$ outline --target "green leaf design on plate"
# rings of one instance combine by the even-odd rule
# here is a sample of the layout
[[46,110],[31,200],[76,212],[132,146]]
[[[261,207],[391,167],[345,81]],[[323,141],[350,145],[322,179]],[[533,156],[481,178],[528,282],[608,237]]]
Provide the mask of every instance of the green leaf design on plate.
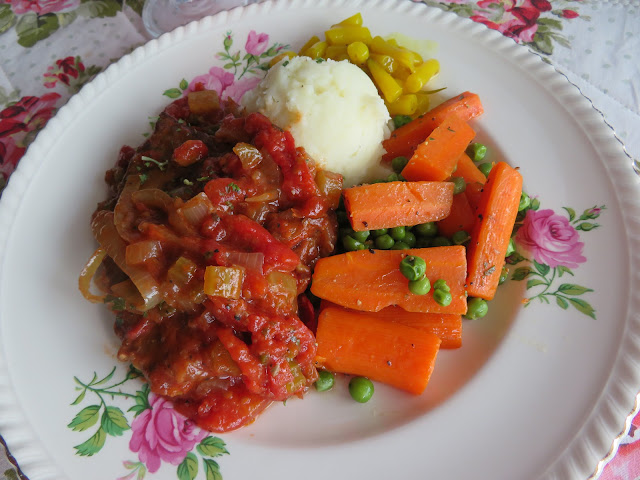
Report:
[[213,437],[209,436],[202,440],[200,444],[196,447],[198,452],[203,456],[208,457],[217,457],[226,454],[230,453],[227,451],[225,442],[221,439],[217,437]]
[[549,272],[551,268],[547,265],[538,263],[538,262],[534,260],[533,264],[535,268],[542,276],[546,276]]
[[16,24],[15,30],[18,37],[18,44],[28,48],[34,45],[39,41],[48,37],[53,33],[58,30],[59,26],[58,17],[54,14],[38,15],[34,13],[31,13],[21,16]]
[[523,280],[528,277],[531,273],[531,269],[528,267],[517,267],[512,276],[512,280],[520,281]]
[[71,429],[75,431],[83,431],[87,429],[96,424],[99,417],[100,405],[91,405],[81,410],[67,426]]
[[560,265],[556,268],[558,275],[558,277],[561,277],[566,273],[572,276],[574,276],[574,274],[572,270],[568,267],[561,265]]
[[173,99],[179,98],[182,94],[182,91],[178,88],[172,88],[163,92],[163,95]]
[[596,320],[595,311],[591,305],[587,302],[581,299],[575,298],[569,298],[568,300],[572,306],[582,313]]
[[102,428],[99,428],[95,434],[90,438],[86,441],[81,444],[74,447],[76,449],[76,453],[81,456],[91,456],[97,453],[101,450],[105,443],[106,438],[106,434]]
[[564,210],[567,211],[567,212],[569,216],[569,221],[573,221],[575,219],[576,215],[575,209],[567,207],[563,207]]
[[579,285],[573,284],[562,284],[558,287],[558,291],[566,295],[570,295],[574,296],[581,295],[588,292],[593,292],[593,289],[587,288]]
[[82,402],[86,395],[86,390],[85,388],[71,404],[72,405],[76,405]]
[[542,285],[547,285],[547,284],[544,280],[540,279],[532,279],[528,281],[527,284],[526,288],[529,289],[535,286]]
[[218,463],[216,461],[209,459],[203,459],[205,467],[206,480],[222,480],[222,475],[221,475]]
[[2,4],[0,7],[0,34],[10,29],[16,19],[16,17],[11,8],[11,5],[7,4]]
[[198,473],[198,459],[193,453],[189,452],[186,456],[182,463],[178,466],[177,471],[177,475],[179,480],[194,480]]
[[556,296],[556,303],[562,308],[566,310],[569,306],[569,304],[566,299],[560,296]]
[[112,436],[121,436],[125,430],[131,429],[122,411],[119,407],[107,406],[101,418],[101,428],[108,434]]
[[179,85],[179,88],[184,91],[185,90],[188,88],[189,84],[189,83],[186,79],[182,79]]

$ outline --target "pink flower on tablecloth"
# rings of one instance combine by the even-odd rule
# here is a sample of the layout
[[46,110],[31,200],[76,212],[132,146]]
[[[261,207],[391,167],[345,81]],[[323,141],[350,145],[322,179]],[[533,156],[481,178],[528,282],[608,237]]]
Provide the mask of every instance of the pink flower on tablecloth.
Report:
[[233,74],[219,67],[213,66],[207,74],[195,77],[190,83],[185,93],[203,88],[216,91],[222,100],[229,98],[233,99],[238,104],[245,93],[257,85],[260,81],[260,77],[250,77],[236,80]]
[[264,33],[257,34],[254,30],[251,30],[248,35],[247,42],[246,40],[245,50],[250,54],[255,56],[259,56],[267,49],[269,38],[268,34]]
[[495,9],[495,4],[501,4],[504,10],[502,17],[498,19],[482,10],[477,10],[470,18],[475,21],[487,25],[488,27],[499,31],[506,36],[522,42],[532,42],[535,34],[538,30],[538,26],[537,22],[542,12],[551,10],[551,4],[546,0],[483,0],[476,3],[479,8]]
[[551,209],[537,211],[528,209],[522,226],[518,231],[515,238],[516,243],[524,250],[530,253],[537,262],[551,267],[564,266],[570,268],[576,268],[580,263],[584,263],[586,259],[582,254],[584,244],[579,241],[579,234],[564,216],[555,214]]
[[63,59],[56,60],[55,65],[48,66],[47,71],[44,75],[45,82],[44,85],[47,88],[53,88],[58,81],[70,86],[71,78],[76,79],[85,71],[85,67],[79,57],[70,56]]
[[179,465],[198,442],[207,436],[208,432],[201,429],[185,417],[177,412],[168,400],[150,393],[148,399],[151,408],[143,411],[132,423],[132,435],[129,445],[131,451],[137,452],[140,462],[144,463],[150,473],[156,472],[160,467],[163,461],[175,465]]
[[53,13],[71,10],[77,8],[80,4],[80,0],[11,0],[10,2],[13,12],[18,15],[27,14],[25,13],[33,12],[39,15],[44,15],[49,13]]

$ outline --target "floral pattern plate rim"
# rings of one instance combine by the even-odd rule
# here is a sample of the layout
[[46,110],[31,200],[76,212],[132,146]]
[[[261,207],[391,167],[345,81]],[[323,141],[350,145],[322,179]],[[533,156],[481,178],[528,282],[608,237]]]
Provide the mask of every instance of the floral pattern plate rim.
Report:
[[[404,1],[287,0],[263,3],[205,19],[148,43],[105,71],[73,97],[39,135],[12,176],[0,204],[0,430],[27,476],[33,480],[56,478],[141,478],[247,478],[250,474],[289,479],[308,468],[307,478],[388,477],[419,478],[426,467],[433,478],[465,478],[483,471],[495,478],[585,478],[602,468],[602,459],[613,450],[634,408],[640,384],[638,264],[638,181],[620,144],[588,100],[541,58],[486,27],[443,11]],[[271,407],[253,426],[217,438],[195,431],[174,419],[189,445],[181,454],[160,456],[160,465],[148,449],[161,444],[170,447],[166,437],[146,437],[146,457],[133,455],[131,427],[171,413],[139,383],[127,391],[121,379],[137,381],[123,364],[114,371],[116,344],[105,309],[86,304],[77,292],[77,275],[93,248],[87,218],[103,194],[102,172],[112,164],[121,144],[140,144],[148,121],[169,101],[161,92],[184,90],[182,79],[193,79],[225,64],[218,54],[230,31],[240,46],[250,44],[253,53],[264,53],[261,42],[299,46],[310,35],[359,10],[370,29],[383,35],[397,31],[436,42],[442,72],[437,81],[452,93],[471,89],[481,95],[487,112],[475,124],[480,139],[490,145],[495,160],[505,159],[522,169],[527,192],[540,203],[523,223],[518,254],[514,280],[507,283],[485,320],[465,323],[462,350],[442,352],[427,393],[414,398],[380,386],[370,404],[354,405],[339,385],[326,395],[311,392],[306,398]],[[112,394],[106,393],[100,425],[109,436],[97,455],[81,455],[76,447],[89,437],[76,429],[93,411],[77,419],[91,392],[114,387]],[[564,264],[548,251],[541,252],[539,223],[566,235]],[[554,299],[556,303],[542,300],[521,304],[526,297]],[[94,389],[83,396],[81,384]],[[131,422],[124,412],[139,416]]]

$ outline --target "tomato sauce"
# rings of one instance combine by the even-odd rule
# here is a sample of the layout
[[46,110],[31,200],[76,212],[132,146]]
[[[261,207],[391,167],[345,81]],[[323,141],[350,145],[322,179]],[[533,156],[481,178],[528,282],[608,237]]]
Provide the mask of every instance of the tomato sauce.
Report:
[[[296,147],[290,133],[280,130],[261,114],[246,115],[233,103],[220,104],[211,92],[201,91],[171,103],[158,117],[153,134],[138,148],[123,147],[116,165],[105,175],[110,197],[98,205],[91,222],[95,237],[108,255],[93,280],[105,292],[104,300],[116,316],[115,331],[122,342],[117,356],[143,372],[153,392],[171,399],[178,410],[206,429],[219,433],[251,423],[271,402],[302,395],[317,378],[312,306],[305,295],[314,263],[334,250],[337,227],[334,209],[341,184],[336,176],[318,169],[302,149]],[[205,273],[210,266],[241,269],[242,279],[238,294],[204,294]]]

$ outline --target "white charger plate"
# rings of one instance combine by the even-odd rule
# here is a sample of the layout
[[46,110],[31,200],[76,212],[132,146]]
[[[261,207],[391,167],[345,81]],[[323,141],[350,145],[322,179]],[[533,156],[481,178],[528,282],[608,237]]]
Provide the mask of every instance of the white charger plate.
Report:
[[[202,20],[150,42],[116,63],[75,96],[41,132],[12,177],[0,203],[0,432],[29,479],[206,478],[244,479],[253,477],[286,479],[403,478],[583,479],[599,473],[607,456],[612,456],[636,406],[636,395],[640,388],[639,249],[638,181],[619,141],[585,97],[541,58],[494,31],[454,15],[405,1],[292,0],[254,5]],[[178,421],[170,408],[146,427],[148,455],[140,458],[132,441],[150,414],[142,382],[126,379],[127,367],[116,362],[117,340],[112,332],[112,318],[104,307],[88,304],[77,291],[77,276],[95,246],[89,227],[89,215],[104,196],[103,172],[114,164],[120,146],[141,144],[149,117],[156,115],[170,100],[161,93],[216,67],[234,68],[219,55],[229,34],[234,41],[229,50],[244,67],[247,52],[268,52],[257,61],[268,61],[275,43],[298,47],[311,36],[359,10],[374,34],[399,33],[436,42],[441,71],[435,86],[447,86],[443,98],[467,90],[480,94],[486,113],[473,123],[480,139],[491,146],[493,160],[505,159],[523,172],[525,189],[541,203],[538,212],[551,209],[551,219],[584,244],[580,257],[575,246],[563,269],[550,262],[515,264],[522,281],[509,280],[492,303],[490,315],[479,321],[465,323],[462,349],[441,352],[431,381],[424,395],[414,397],[377,384],[373,400],[362,406],[349,399],[344,381],[328,393],[310,392],[305,399],[274,405],[250,427],[224,435],[173,432],[164,421]],[[78,400],[80,382],[88,384],[96,374],[92,387]],[[96,384],[118,366],[112,377]],[[537,280],[551,281],[549,290]]]

